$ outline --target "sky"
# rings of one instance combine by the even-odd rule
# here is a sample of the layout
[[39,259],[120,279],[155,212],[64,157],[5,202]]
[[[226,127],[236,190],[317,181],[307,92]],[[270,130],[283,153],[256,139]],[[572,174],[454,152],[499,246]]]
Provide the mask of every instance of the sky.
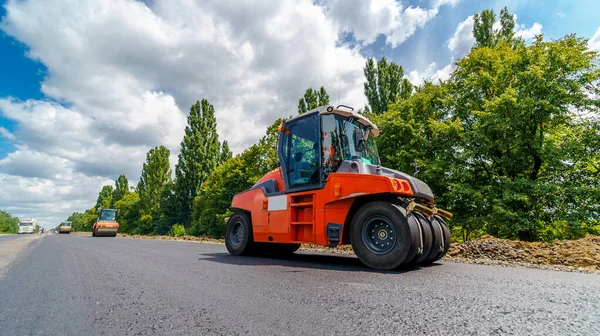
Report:
[[92,207],[102,186],[111,183],[123,173],[133,186],[137,183],[147,150],[164,144],[171,152],[171,166],[175,165],[190,105],[204,97],[215,107],[220,140],[227,140],[234,153],[239,153],[257,141],[275,119],[295,114],[298,100],[307,88],[325,86],[333,102],[359,107],[365,106],[363,65],[368,57],[388,58],[403,66],[407,78],[416,85],[427,80],[447,79],[452,71],[454,62],[467,54],[473,44],[471,15],[485,9],[494,9],[497,13],[505,6],[516,16],[517,34],[530,42],[536,34],[544,34],[545,39],[556,39],[572,33],[590,40],[589,48],[600,51],[600,1],[489,0],[287,0],[283,1],[121,0],[0,0],[0,208],[18,217],[31,217],[47,228],[53,228],[72,213]]

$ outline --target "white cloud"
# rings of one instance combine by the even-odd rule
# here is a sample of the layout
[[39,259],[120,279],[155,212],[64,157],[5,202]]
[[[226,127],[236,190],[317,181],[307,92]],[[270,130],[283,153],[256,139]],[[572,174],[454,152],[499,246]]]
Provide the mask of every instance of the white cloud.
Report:
[[517,25],[517,28],[515,33],[515,37],[519,37],[522,38],[526,41],[531,41],[536,37],[534,36],[542,34],[542,29],[543,27],[541,23],[535,22],[531,27],[527,28],[526,26],[522,25]]
[[591,50],[600,52],[600,26],[592,37],[588,42],[588,48]]
[[26,147],[22,147],[0,160],[0,169],[7,174],[24,177],[38,177],[50,179],[57,178],[62,178],[73,172],[69,168],[70,162],[66,159],[50,155],[46,153],[38,152]]
[[[350,30],[369,41],[381,33],[388,34],[388,43],[399,44],[430,20],[442,4],[453,5],[455,1],[443,1],[427,10],[416,7],[403,8],[394,1],[371,1],[368,20],[360,19],[368,26],[356,27],[334,15],[321,4],[306,0],[267,3],[230,1],[201,2],[187,1],[155,1],[148,8],[143,2],[122,0],[100,1],[24,1],[8,0],[0,29],[28,46],[27,56],[44,64],[48,71],[40,87],[48,100],[19,100],[9,97],[0,97],[0,114],[16,123],[14,131],[0,130],[0,135],[15,142],[17,149],[0,162],[0,207],[20,216],[34,216],[50,228],[74,210],[80,211],[92,205],[102,185],[125,173],[133,184],[139,175],[146,151],[155,146],[164,145],[171,150],[173,166],[182,137],[189,105],[205,97],[215,106],[220,137],[227,140],[236,153],[260,139],[267,126],[277,118],[294,114],[298,99],[306,88],[324,85],[329,90],[332,102],[337,102],[338,84],[340,89],[340,103],[363,107],[366,101],[362,91],[364,58],[357,49],[344,44],[340,37],[344,31]],[[386,19],[372,27],[368,21]]]
[[433,6],[428,9],[412,6],[404,8],[400,2],[395,0],[370,0],[366,1],[360,0],[353,1],[343,0],[324,0],[325,5],[334,22],[338,24],[340,32],[353,33],[355,39],[363,45],[368,45],[374,42],[377,37],[383,34],[386,38],[385,42],[394,48],[401,44],[438,14],[440,5],[456,5],[460,0],[438,0],[433,2]]
[[460,1],[461,0],[436,0],[434,3],[435,6],[439,7],[446,4],[451,6],[452,7],[456,6]]
[[473,36],[473,24],[474,26],[473,16],[469,16],[462,22],[458,25],[454,33],[448,42],[448,47],[457,58],[460,58],[466,55],[475,43],[475,39]]
[[9,140],[15,140],[15,136],[5,128],[4,127],[0,127],[0,137],[3,137]]
[[444,81],[450,78],[450,76],[455,66],[451,63],[441,68],[438,67],[436,62],[431,62],[428,66],[424,71],[420,72],[416,70],[410,71],[408,75],[409,81],[414,85],[421,85],[425,80],[430,81],[436,83],[440,80]]
[[[81,211],[93,206],[98,192],[103,185],[110,184],[111,180],[99,177],[89,177],[79,173],[65,175],[64,178],[55,179],[37,178],[30,178],[0,173],[0,208],[20,217],[35,217],[39,224],[48,228],[55,227],[60,221],[65,219],[73,211]],[[95,195],[90,202],[90,195]]]

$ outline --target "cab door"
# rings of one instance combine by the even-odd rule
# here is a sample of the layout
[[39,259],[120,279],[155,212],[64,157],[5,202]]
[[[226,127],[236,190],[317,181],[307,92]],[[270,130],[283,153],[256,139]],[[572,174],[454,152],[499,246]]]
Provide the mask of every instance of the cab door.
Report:
[[[270,225],[287,232],[289,242],[298,243],[315,243],[315,199],[316,193],[312,191],[323,187],[321,176],[321,144],[320,117],[319,113],[311,113],[291,120],[285,123],[283,132],[281,134],[279,145],[279,157],[283,172],[286,191],[286,211],[271,214]],[[285,221],[285,226],[280,224]]]
[[279,144],[280,148],[279,153],[279,157],[284,174],[284,180],[286,188],[286,193],[322,188],[320,169],[321,151],[320,140],[320,119],[318,113],[312,113],[308,115],[293,119],[285,123],[281,138]]

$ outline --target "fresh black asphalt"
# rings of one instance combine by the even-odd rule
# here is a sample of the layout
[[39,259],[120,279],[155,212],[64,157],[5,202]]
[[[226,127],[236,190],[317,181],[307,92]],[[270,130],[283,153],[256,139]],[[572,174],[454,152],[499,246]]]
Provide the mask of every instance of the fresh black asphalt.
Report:
[[173,241],[64,235],[48,235],[38,240],[11,264],[0,278],[0,335],[341,335],[600,335],[600,275],[462,264],[442,262],[429,267],[390,272],[373,271],[362,266],[355,257],[303,252],[291,257],[235,257],[228,255],[224,245]]

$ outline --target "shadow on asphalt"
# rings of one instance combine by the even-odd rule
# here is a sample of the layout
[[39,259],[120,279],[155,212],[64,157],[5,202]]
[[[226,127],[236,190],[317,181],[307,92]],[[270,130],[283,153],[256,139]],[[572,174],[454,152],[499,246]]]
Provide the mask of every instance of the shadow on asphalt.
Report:
[[281,266],[295,268],[317,269],[330,270],[359,272],[366,272],[386,274],[400,274],[425,268],[434,267],[440,265],[436,263],[425,266],[403,266],[397,269],[390,271],[382,271],[371,269],[363,265],[357,257],[348,255],[337,255],[311,254],[299,253],[288,256],[272,255],[250,256],[233,256],[227,253],[202,253],[199,260],[232,265],[251,266]]

